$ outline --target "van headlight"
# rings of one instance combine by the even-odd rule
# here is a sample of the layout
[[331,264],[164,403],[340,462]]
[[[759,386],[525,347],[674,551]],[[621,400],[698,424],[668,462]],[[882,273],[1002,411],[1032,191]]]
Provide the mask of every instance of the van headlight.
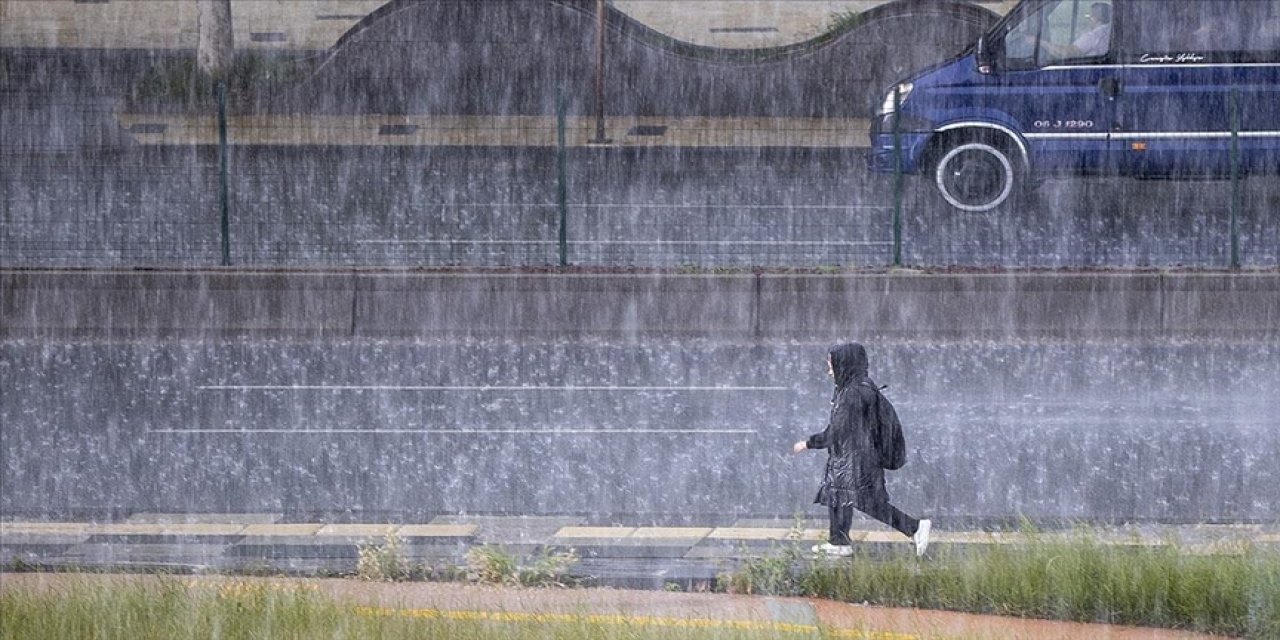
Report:
[[[876,114],[882,116],[891,114],[895,112],[895,90],[890,90],[886,95],[882,104]],[[907,98],[915,86],[910,82],[902,82],[895,87],[898,94],[897,104],[900,106],[906,102]]]

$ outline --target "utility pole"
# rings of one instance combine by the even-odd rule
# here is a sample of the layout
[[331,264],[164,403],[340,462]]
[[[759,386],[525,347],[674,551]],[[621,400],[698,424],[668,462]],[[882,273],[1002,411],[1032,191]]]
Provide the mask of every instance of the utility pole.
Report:
[[595,93],[595,137],[588,142],[592,144],[607,144],[611,141],[605,137],[604,110],[604,80],[605,58],[605,0],[596,0],[596,54]]
[[227,80],[234,57],[234,41],[230,0],[198,0],[198,28],[197,61],[200,70],[213,79],[217,112],[217,126],[219,142],[219,185],[221,264],[230,267],[230,234],[229,169],[226,103],[227,91]]

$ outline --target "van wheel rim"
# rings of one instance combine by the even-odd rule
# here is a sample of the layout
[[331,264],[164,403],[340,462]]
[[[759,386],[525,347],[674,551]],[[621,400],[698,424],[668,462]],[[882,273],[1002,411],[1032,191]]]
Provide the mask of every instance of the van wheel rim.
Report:
[[936,177],[940,190],[949,203],[958,208],[970,211],[985,211],[994,208],[1006,200],[1011,190],[1013,181],[1013,169],[1008,157],[992,146],[980,143],[970,143],[958,147],[947,153],[939,164]]

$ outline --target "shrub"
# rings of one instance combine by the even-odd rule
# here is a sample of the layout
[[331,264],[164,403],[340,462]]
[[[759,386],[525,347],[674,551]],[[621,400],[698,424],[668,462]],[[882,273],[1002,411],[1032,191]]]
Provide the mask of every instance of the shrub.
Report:
[[357,577],[362,580],[382,582],[401,581],[409,579],[412,573],[412,567],[405,557],[401,541],[393,527],[387,531],[382,544],[372,544],[362,545],[358,547]]
[[529,565],[521,565],[517,557],[498,545],[483,545],[471,548],[466,555],[469,579],[476,582],[512,586],[565,586],[567,582],[566,571],[580,559],[573,550],[562,552],[555,552],[545,547],[537,554],[533,556]]

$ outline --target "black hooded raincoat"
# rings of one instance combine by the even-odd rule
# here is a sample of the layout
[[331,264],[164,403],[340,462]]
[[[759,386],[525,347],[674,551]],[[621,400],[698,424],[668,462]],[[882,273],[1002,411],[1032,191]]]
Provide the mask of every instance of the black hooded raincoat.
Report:
[[[868,360],[865,348],[858,343],[840,345],[831,352],[832,366],[836,384],[829,421],[825,430],[810,437],[806,444],[809,449],[827,449],[829,454],[824,479],[814,502],[830,507],[863,505],[889,501],[885,483],[884,468],[899,468],[904,460],[905,445],[902,441],[901,428],[893,409],[868,375]],[[881,452],[889,452],[888,458]]]

